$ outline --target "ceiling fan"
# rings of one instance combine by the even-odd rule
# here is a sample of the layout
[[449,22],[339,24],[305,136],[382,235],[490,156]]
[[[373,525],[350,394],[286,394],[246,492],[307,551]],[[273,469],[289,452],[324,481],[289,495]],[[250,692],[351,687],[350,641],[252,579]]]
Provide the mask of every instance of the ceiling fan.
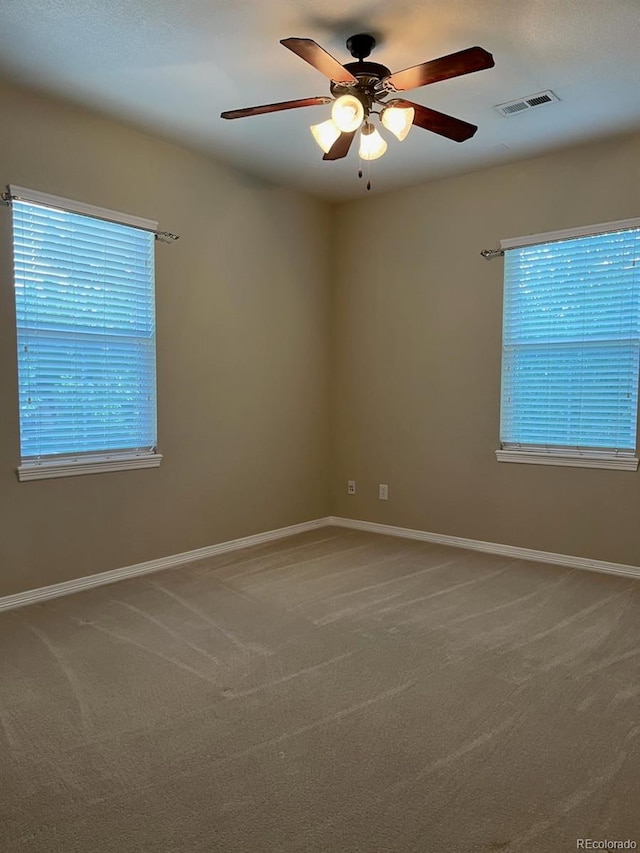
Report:
[[460,143],[473,136],[477,129],[475,125],[402,98],[388,97],[396,93],[493,67],[493,56],[482,48],[476,46],[393,73],[384,65],[366,60],[377,42],[370,34],[356,34],[346,41],[347,48],[357,61],[342,64],[310,38],[287,38],[279,42],[330,79],[330,96],[319,96],[221,112],[221,118],[233,119],[298,108],[332,103],[331,119],[309,128],[324,153],[323,160],[340,160],[348,154],[356,132],[360,129],[360,158],[366,160],[376,159],[386,152],[387,144],[370,120],[372,115],[378,115],[383,126],[402,141],[414,125]]

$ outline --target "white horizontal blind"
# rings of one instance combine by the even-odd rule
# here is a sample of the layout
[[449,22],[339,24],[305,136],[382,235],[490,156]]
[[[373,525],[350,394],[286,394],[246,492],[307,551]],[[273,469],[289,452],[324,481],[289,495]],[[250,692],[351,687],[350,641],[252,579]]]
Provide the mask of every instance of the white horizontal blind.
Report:
[[156,446],[155,318],[154,297],[154,236],[149,231],[39,204],[14,200],[13,219],[16,313],[17,320],[21,454],[23,461],[117,451],[150,451]]
[[588,236],[523,246],[505,251],[505,273],[501,418],[501,442],[503,447],[586,449],[627,453],[636,449],[640,344],[640,228],[636,227]]

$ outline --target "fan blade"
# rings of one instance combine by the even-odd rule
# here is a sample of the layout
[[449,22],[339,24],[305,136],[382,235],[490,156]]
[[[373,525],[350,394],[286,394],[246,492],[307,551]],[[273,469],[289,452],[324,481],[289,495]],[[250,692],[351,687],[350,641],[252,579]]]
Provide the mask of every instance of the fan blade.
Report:
[[336,160],[344,158],[348,153],[354,137],[355,135],[355,131],[351,132],[343,132],[334,143],[328,153],[323,154],[323,160]]
[[286,110],[325,104],[330,103],[333,99],[329,97],[319,96],[310,98],[294,100],[264,105],[234,110],[222,112],[220,118],[229,119],[233,119]]
[[412,107],[415,111],[413,124],[457,142],[462,142],[472,137],[477,132],[477,126],[410,101],[402,99],[396,99],[388,104],[405,108]]
[[310,64],[330,80],[337,83],[356,83],[357,79],[332,56],[321,47],[314,40],[303,38],[288,38],[280,41],[281,44]]
[[451,78],[493,67],[494,63],[493,56],[481,47],[475,46],[392,74],[381,81],[382,88],[393,91],[402,91],[419,87]]

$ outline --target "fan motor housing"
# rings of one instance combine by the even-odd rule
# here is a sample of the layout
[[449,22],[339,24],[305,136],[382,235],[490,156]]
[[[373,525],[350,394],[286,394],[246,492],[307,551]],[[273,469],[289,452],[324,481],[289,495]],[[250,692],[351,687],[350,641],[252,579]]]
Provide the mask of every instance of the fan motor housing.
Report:
[[[379,63],[368,61],[366,59],[376,45],[375,37],[365,32],[351,36],[347,41],[347,48],[353,57],[357,58],[357,62],[344,63],[344,67],[357,79],[357,83],[339,83],[332,81],[330,87],[331,94],[337,98],[346,94],[351,94],[355,96],[362,102],[367,115],[374,101],[379,99],[381,90],[381,81],[391,75],[390,69]],[[381,97],[385,97],[385,92]]]
[[343,64],[345,68],[358,78],[363,75],[374,77],[379,80],[391,75],[390,69],[379,63],[368,61],[360,61]]
[[364,101],[381,96],[375,91],[383,78],[390,76],[391,72],[387,67],[381,64],[367,61],[345,63],[344,67],[357,78],[357,84],[331,82],[330,87],[331,94],[336,98],[346,94],[352,94]]

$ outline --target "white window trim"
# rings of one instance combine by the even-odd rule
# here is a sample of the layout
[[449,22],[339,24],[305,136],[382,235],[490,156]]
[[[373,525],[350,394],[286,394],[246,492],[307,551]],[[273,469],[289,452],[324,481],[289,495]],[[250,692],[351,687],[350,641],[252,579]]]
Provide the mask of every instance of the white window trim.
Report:
[[31,460],[23,462],[17,469],[19,482],[26,481],[66,477],[107,472],[159,467],[163,458],[162,454],[151,451],[141,451],[138,452],[97,454],[61,457],[54,459]]
[[506,250],[541,244],[586,236],[593,236],[638,228],[640,228],[640,217],[567,229],[501,240],[499,244],[502,251]]
[[155,233],[158,227],[158,222],[129,214],[42,192],[16,185],[9,185],[10,196],[18,200],[92,217],[97,219],[129,226]]
[[568,467],[580,467],[627,471],[638,471],[639,458],[632,453],[619,453],[603,451],[593,451],[578,449],[535,449],[523,447],[504,447],[495,451],[497,461],[501,462],[546,465]]
[[[497,461],[501,462],[569,467],[581,467],[629,471],[637,471],[639,466],[639,457],[633,452],[620,452],[609,450],[598,450],[517,446],[504,445],[495,452]],[[501,240],[499,244],[501,251],[586,236],[592,236],[637,228],[640,228],[640,217],[555,231]]]

